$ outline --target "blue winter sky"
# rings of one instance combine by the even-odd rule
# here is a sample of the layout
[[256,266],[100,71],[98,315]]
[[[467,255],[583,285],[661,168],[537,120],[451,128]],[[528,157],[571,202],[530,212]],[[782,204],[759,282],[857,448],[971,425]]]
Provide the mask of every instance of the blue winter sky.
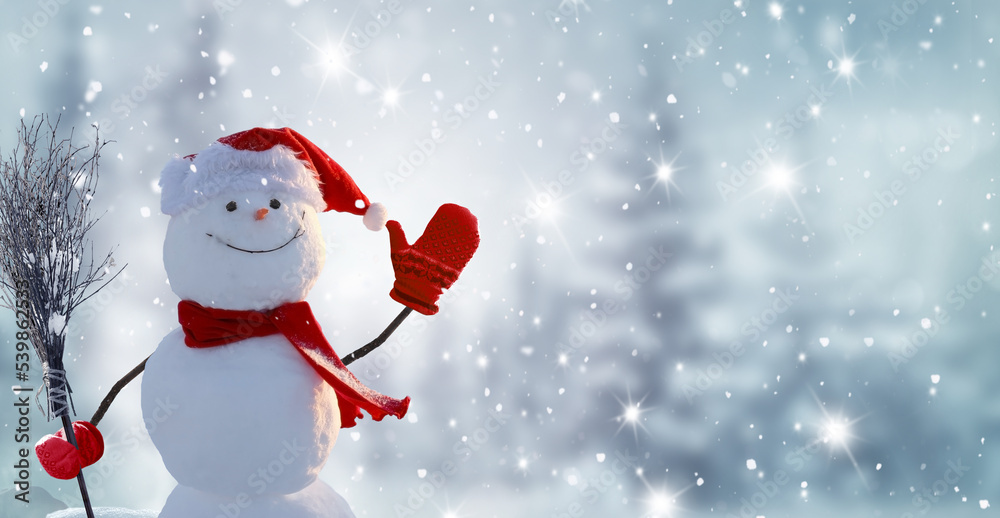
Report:
[[[11,150],[20,121],[46,112],[85,138],[96,122],[107,139],[95,207],[107,213],[93,233],[99,250],[118,244],[115,260],[126,272],[75,316],[67,347],[69,377],[80,417],[88,418],[113,382],[148,355],[178,321],[160,255],[168,217],[159,213],[158,173],[171,157],[198,152],[219,137],[257,126],[294,128],[319,144],[414,237],[443,202],[468,206],[479,218],[483,245],[436,315],[404,323],[406,336],[350,367],[360,378],[386,394],[413,398],[407,420],[363,423],[343,433],[321,477],[346,497],[359,517],[656,516],[988,516],[1000,502],[997,333],[996,178],[1000,5],[984,1],[626,1],[582,0],[435,2],[252,1],[102,2],[1,0],[0,150]],[[387,235],[368,232],[354,216],[322,214],[328,254],[326,270],[308,298],[331,342],[343,355],[376,336],[396,313]],[[159,509],[174,484],[143,428],[137,381],[122,393],[101,426],[109,446],[104,460],[86,471],[96,505]],[[12,315],[0,320],[0,377],[15,385]],[[13,396],[0,443],[0,479],[14,479]],[[30,481],[70,505],[79,505],[74,484],[52,480],[36,467]],[[55,430],[35,409],[31,440]]]

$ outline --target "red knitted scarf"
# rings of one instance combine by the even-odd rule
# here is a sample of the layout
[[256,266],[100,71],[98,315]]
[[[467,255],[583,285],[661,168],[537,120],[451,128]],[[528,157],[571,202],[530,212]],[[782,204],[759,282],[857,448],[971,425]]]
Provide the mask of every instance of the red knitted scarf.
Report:
[[184,300],[178,306],[179,321],[185,334],[185,345],[194,348],[205,348],[229,344],[253,337],[265,336],[279,333],[285,336],[324,381],[333,387],[338,397],[342,428],[354,427],[357,418],[363,417],[362,408],[376,421],[381,421],[387,414],[401,418],[405,415],[410,399],[397,400],[384,395],[366,386],[349,371],[324,336],[307,302],[303,301],[283,305],[267,312],[215,309],[202,306],[192,301]]

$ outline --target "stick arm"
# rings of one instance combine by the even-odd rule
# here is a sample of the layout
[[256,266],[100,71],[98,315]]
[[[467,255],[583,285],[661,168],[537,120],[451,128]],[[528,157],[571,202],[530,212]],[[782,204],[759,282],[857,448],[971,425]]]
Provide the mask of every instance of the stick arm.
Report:
[[366,355],[384,343],[389,337],[402,323],[409,314],[413,312],[413,308],[407,307],[402,310],[379,336],[372,341],[349,354],[342,359],[345,366]]
[[114,385],[106,396],[102,401],[97,410],[90,421],[96,427],[109,408],[111,404],[120,391],[129,383],[137,377],[144,369],[149,357],[147,357],[118,381]]

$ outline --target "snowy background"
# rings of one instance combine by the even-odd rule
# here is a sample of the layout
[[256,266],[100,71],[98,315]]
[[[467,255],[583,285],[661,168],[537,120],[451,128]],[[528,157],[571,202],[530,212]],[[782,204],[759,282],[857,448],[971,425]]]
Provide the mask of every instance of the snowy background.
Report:
[[[995,236],[1000,7],[989,1],[658,1],[550,0],[526,2],[319,1],[45,2],[1,0],[0,149],[10,150],[21,117],[57,113],[82,141],[96,121],[107,139],[96,206],[108,212],[95,231],[98,251],[117,244],[116,262],[126,273],[72,318],[68,370],[81,418],[88,418],[113,382],[146,356],[176,323],[176,297],[167,286],[160,256],[167,218],[158,212],[157,174],[171,156],[197,152],[219,137],[255,126],[291,126],[321,146],[415,238],[440,203],[458,202],[479,215],[483,245],[435,318],[412,318],[384,349],[350,367],[365,381],[384,393],[414,398],[408,419],[362,424],[343,433],[321,477],[345,496],[359,516],[496,517],[525,516],[989,516],[1000,503],[1000,393]],[[342,355],[374,337],[400,308],[387,297],[392,281],[387,235],[367,232],[357,217],[321,215],[329,253],[327,268],[308,300]],[[85,471],[96,505],[159,509],[173,485],[143,427],[137,381],[122,393],[101,426],[109,445],[104,460]],[[0,447],[0,480],[14,479],[13,398],[8,398]],[[0,319],[0,376],[14,384],[12,314]],[[51,480],[36,467],[30,483],[71,505],[80,505],[74,483]],[[33,412],[32,441],[56,429]]]

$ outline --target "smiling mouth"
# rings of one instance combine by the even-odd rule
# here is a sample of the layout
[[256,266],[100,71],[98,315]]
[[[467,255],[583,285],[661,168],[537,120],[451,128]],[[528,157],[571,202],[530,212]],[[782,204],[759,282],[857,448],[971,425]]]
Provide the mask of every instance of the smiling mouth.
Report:
[[[291,238],[281,245],[274,248],[263,250],[252,250],[241,248],[225,242],[220,238],[210,233],[206,233],[206,235],[215,239],[226,246],[233,249],[246,253],[254,254],[259,253],[269,253],[283,248],[299,237],[303,235],[305,232],[303,228],[299,227]],[[303,220],[304,218],[304,212],[303,214]]]

